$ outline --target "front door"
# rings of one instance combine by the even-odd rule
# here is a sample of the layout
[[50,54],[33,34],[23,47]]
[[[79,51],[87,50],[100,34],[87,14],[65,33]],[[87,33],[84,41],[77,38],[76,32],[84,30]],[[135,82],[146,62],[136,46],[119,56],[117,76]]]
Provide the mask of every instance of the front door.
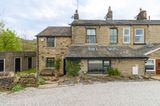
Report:
[[160,59],[157,59],[156,62],[156,74],[160,74]]

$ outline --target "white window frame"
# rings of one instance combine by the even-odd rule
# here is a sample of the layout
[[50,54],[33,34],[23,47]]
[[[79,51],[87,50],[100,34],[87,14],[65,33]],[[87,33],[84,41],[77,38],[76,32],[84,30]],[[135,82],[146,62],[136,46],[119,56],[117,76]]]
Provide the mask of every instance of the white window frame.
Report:
[[[117,44],[118,42],[118,29],[116,28],[110,28],[110,34],[109,35],[110,39],[109,37],[110,41],[110,44]],[[112,42],[111,39],[112,35],[113,37],[112,31],[113,29],[116,30],[116,41]]]
[[149,59],[146,61],[151,60],[153,60],[154,64],[154,70],[145,70],[148,71],[156,71],[156,60],[154,59]]
[[5,59],[1,59],[0,60],[3,60],[4,64],[3,65],[4,68],[2,72],[5,72]]
[[[123,44],[130,44],[130,27],[125,27],[127,28],[123,28]],[[124,41],[125,37],[125,36],[129,37],[129,38],[128,42],[126,42]],[[129,34],[127,35],[125,35],[125,30],[129,30]]]
[[[96,35],[96,28],[86,28],[86,43],[90,45],[90,44],[93,45],[91,44],[96,44],[97,40]],[[89,36],[95,36],[95,43],[91,43],[89,42],[87,37]],[[87,31],[89,30],[94,30],[95,31],[95,35],[89,35]]]
[[[139,44],[141,44],[145,42],[144,33],[144,29],[142,28],[136,28],[135,30],[134,39],[134,43]],[[137,37],[135,36],[142,36],[143,38],[143,42],[137,42],[135,38]],[[136,35],[136,31],[138,30],[142,30],[142,35]]]

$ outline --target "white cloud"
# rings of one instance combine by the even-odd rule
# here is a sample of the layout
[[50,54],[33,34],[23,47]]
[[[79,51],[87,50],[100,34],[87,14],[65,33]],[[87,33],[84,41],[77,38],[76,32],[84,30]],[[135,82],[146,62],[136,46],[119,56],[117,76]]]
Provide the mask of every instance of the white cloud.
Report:
[[[1,9],[0,10],[0,17],[4,20],[8,27],[9,27],[15,30],[18,34],[27,35],[27,38],[31,39],[32,38],[38,33],[48,26],[55,26],[59,25],[66,26],[72,21],[71,16],[73,15],[76,8],[76,1],[78,0],[0,0]],[[160,19],[160,12],[159,14],[160,8],[160,1],[158,0],[138,0],[140,1],[132,0],[79,0],[79,8],[80,18],[83,19],[104,19],[105,16],[108,10],[108,7],[111,6],[113,11],[113,15],[114,19],[134,19],[134,18],[138,13],[140,8],[147,10],[148,15],[150,15],[152,20],[153,19]]]
[[159,15],[158,16],[160,9],[160,1],[158,0],[137,0],[139,1],[131,0],[86,0],[86,4],[81,6],[80,5],[80,10],[79,10],[82,15],[80,15],[81,17],[87,19],[87,18],[94,19],[104,19],[104,17],[106,14],[109,6],[111,6],[112,7],[114,19],[134,19],[134,18],[138,13],[140,8],[147,10],[147,13],[152,16],[150,17],[153,19],[159,19],[160,17],[158,17]]

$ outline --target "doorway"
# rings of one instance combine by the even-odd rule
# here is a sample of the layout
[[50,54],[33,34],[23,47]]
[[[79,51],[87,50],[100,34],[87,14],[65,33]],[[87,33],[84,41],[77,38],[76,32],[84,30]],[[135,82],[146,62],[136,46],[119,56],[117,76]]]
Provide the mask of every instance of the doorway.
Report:
[[156,62],[156,74],[160,74],[160,59],[157,59]]
[[19,72],[21,69],[21,59],[19,58],[15,58],[15,72]]
[[32,57],[28,57],[28,69],[31,69],[32,67]]
[[0,72],[3,72],[4,70],[4,59],[0,60]]

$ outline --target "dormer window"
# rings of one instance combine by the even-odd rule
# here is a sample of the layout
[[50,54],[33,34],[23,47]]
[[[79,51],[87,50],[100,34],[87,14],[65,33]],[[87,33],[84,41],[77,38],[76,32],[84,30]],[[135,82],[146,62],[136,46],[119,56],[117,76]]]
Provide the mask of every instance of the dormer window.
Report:
[[95,44],[96,42],[96,29],[94,28],[90,28],[88,29],[87,29],[86,42],[87,43],[91,44]]

